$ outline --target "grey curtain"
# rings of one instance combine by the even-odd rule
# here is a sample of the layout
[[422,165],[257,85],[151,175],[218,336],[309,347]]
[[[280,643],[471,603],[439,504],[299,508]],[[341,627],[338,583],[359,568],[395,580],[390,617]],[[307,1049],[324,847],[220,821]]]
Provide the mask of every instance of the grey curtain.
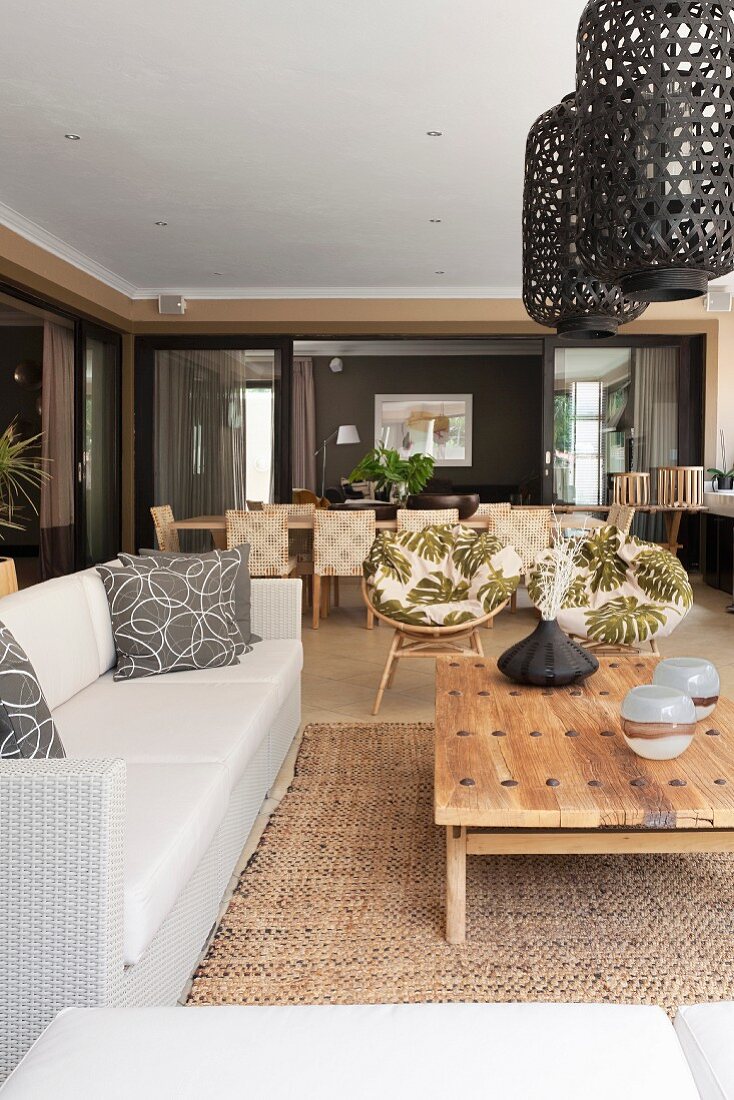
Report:
[[308,489],[316,493],[316,442],[315,391],[313,373],[313,363],[311,357],[294,357],[293,362],[292,407],[292,481],[294,487]]
[[[246,364],[244,351],[206,350],[162,351],[156,353],[155,418],[155,468],[156,504],[170,504],[175,516],[221,515],[227,508],[246,508]],[[194,536],[197,547],[202,540]]]
[[[640,348],[635,352],[634,367],[634,413],[635,431],[632,469],[637,472],[651,472],[651,492],[654,496],[658,466],[678,464],[678,349],[672,348]],[[658,541],[663,538],[664,524],[661,516],[638,515],[635,520],[635,533],[643,538]]]
[[51,322],[44,322],[42,409],[42,453],[50,477],[42,484],[40,504],[40,567],[43,580],[74,571],[74,339],[72,330]]

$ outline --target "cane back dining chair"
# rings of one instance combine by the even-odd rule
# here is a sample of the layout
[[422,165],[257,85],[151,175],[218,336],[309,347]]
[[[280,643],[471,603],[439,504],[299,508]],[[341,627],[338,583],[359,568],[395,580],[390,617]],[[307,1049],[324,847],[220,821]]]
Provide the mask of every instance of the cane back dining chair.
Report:
[[498,537],[485,531],[457,525],[453,526],[432,526],[421,531],[380,532],[364,564],[363,595],[368,608],[395,631],[375,700],[372,714],[378,713],[385,690],[392,686],[399,660],[409,658],[432,658],[444,654],[484,656],[479,630],[505,606],[519,583],[521,559],[511,546],[503,545]]
[[618,504],[613,504],[609,510],[606,525],[610,525],[617,528],[626,536],[630,534],[635,515],[635,509],[630,506]]
[[289,553],[288,536],[288,514],[284,512],[269,513],[238,510],[227,510],[225,514],[227,542],[227,548],[233,548],[247,542],[250,546],[249,566],[251,576],[261,578],[291,576],[297,569],[297,558]]
[[458,523],[458,509],[454,508],[429,510],[417,509],[398,509],[397,514],[397,531],[420,531],[432,526],[453,525]]
[[494,533],[496,528],[497,522],[504,518],[509,517],[513,506],[508,502],[498,502],[492,503],[479,504],[476,512],[474,518],[486,520],[487,531]]
[[[539,555],[551,546],[553,517],[551,508],[541,507],[519,507],[510,509],[509,514],[499,515],[495,521],[494,532],[504,543],[513,546],[522,561],[521,575],[526,578]],[[511,612],[516,612],[516,590],[511,599]]]
[[[313,610],[312,627],[318,629],[321,615],[327,616],[329,609],[329,584],[333,578],[337,584],[339,577],[362,575],[364,563],[375,539],[376,528],[375,512],[371,510],[334,511],[318,509],[314,515],[313,560]],[[374,617],[368,609],[366,626],[370,630],[374,624]]]
[[[309,530],[289,530],[288,541],[290,556],[295,556],[297,560],[297,574],[306,578],[306,582],[309,600],[312,600],[313,550],[313,529]],[[313,524],[313,518],[316,507],[315,503],[298,503],[278,504],[264,503],[262,509],[265,514],[278,514],[285,513],[287,517],[308,520]]]
[[152,517],[159,550],[169,552],[178,552],[180,548],[179,535],[178,530],[171,526],[175,521],[171,505],[151,506],[150,511]]

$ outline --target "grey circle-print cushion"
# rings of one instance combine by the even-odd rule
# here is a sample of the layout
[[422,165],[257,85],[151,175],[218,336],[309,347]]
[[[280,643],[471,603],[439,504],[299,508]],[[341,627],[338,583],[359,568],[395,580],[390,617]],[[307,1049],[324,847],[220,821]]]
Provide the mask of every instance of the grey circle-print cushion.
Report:
[[42,689],[29,658],[10,630],[0,622],[0,759],[64,758],[65,753]]
[[200,561],[191,563],[191,569],[155,568],[146,573],[131,567],[97,566],[106,591],[118,661],[114,676],[118,680],[146,677],[181,671],[226,666],[237,662],[236,649],[231,637],[229,620],[222,607],[221,590],[221,564],[215,560],[205,564]]

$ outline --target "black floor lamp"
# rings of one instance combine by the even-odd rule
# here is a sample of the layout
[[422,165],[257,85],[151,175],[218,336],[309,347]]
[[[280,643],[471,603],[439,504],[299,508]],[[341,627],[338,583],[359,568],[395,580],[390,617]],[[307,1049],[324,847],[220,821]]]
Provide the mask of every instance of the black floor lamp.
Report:
[[357,444],[361,442],[359,434],[355,425],[341,425],[325,438],[320,446],[315,453],[315,458],[323,451],[322,471],[321,496],[323,499],[325,491],[326,463],[327,453],[327,444],[331,442],[336,436],[336,445]]

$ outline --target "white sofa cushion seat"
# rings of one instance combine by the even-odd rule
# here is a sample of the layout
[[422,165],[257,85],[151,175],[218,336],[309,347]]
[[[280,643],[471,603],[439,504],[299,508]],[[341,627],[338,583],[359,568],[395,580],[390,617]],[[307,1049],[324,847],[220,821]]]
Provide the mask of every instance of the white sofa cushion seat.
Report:
[[1,1100],[79,1100],[80,1095],[111,1100],[140,1100],[221,1098],[266,1096],[271,1100],[362,1100],[399,1097],[403,1100],[439,1100],[463,1096],[494,1100],[623,1100],[698,1100],[698,1094],[669,1020],[660,1009],[642,1006],[518,1004],[499,1005],[442,1004],[383,1006],[226,1007],[69,1010],[57,1017],[7,1083]]
[[[262,640],[255,644],[250,652],[240,656],[237,663],[229,666],[180,672],[175,675],[180,682],[228,684],[245,683],[269,683],[275,685],[278,692],[279,705],[283,703],[288,695],[298,683],[303,664],[303,646],[299,640],[288,639]],[[165,684],[165,677],[151,678],[151,683]]]
[[734,1097],[734,1003],[728,1002],[681,1007],[674,1022],[676,1032],[694,1075],[702,1100],[727,1100]]
[[95,681],[100,673],[100,651],[83,582],[77,573],[49,581],[7,596],[3,598],[0,618],[9,628],[30,659],[52,711]]
[[127,764],[126,799],[123,949],[124,965],[133,965],[140,960],[210,845],[226,813],[229,794],[228,774],[223,764]]
[[185,673],[125,682],[114,682],[110,671],[52,713],[68,757],[74,759],[120,758],[129,763],[221,763],[227,768],[230,790],[235,787],[268,732],[279,709],[278,693],[274,684],[260,682],[226,684],[198,679],[184,680]]

